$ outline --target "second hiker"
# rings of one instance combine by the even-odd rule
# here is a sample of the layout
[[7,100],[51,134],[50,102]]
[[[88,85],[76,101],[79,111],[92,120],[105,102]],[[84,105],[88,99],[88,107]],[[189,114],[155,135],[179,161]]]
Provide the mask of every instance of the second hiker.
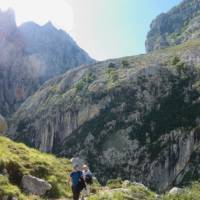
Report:
[[87,165],[83,165],[83,172],[82,170],[83,174],[83,178],[85,182],[86,186],[83,190],[83,193],[84,197],[89,196],[90,192],[90,186],[93,182],[93,177],[91,172],[88,166]]

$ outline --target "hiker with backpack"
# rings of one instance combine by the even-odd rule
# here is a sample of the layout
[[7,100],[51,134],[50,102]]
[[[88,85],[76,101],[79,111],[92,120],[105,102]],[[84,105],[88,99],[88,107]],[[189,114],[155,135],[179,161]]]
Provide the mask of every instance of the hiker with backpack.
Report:
[[73,200],[79,200],[79,197],[81,192],[85,187],[86,189],[86,185],[85,182],[83,178],[83,172],[79,170],[78,164],[77,166],[76,164],[73,168],[73,170],[70,175],[70,179],[71,185],[73,196]]
[[89,171],[89,167],[85,164],[84,166],[83,164],[83,169],[82,174],[83,172],[83,178],[85,182],[86,186],[83,190],[83,195],[84,197],[89,196],[90,192],[90,186],[93,182],[93,176],[90,170]]

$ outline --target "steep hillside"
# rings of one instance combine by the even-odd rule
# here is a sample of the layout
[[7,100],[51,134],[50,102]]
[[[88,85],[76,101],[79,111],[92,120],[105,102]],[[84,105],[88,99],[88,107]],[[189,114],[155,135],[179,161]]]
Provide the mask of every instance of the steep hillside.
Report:
[[0,89],[0,113],[5,116],[12,114],[28,96],[32,95],[44,81],[64,72],[68,69],[84,64],[88,64],[94,62],[87,53],[78,47],[77,45],[68,34],[61,30],[57,30],[53,25],[49,23],[43,26],[40,26],[31,22],[26,23],[19,27],[16,26],[15,15],[11,9],[5,12],[0,11]]
[[150,30],[147,36],[146,44],[146,48],[147,52],[171,46],[177,45],[189,40],[194,39],[200,38],[200,1],[198,0],[183,0],[183,2],[179,5],[173,8],[168,12],[167,13],[163,13],[160,15],[151,23]]
[[69,71],[63,75],[47,82],[31,97],[25,102],[15,114],[10,122],[10,137],[47,152],[52,152],[59,155],[70,156],[78,155],[88,161],[101,182],[105,183],[107,179],[121,177],[125,179],[141,182],[158,191],[163,191],[173,185],[185,184],[189,181],[200,177],[199,170],[200,141],[199,132],[200,105],[199,60],[200,40],[194,40],[175,47],[155,52],[150,54],[107,61]]
[[[66,185],[66,181],[68,177],[71,170],[71,166],[70,162],[66,159],[58,159],[53,156],[29,148],[22,144],[18,144],[13,142],[6,138],[0,136],[0,199],[10,199],[14,197],[20,200],[28,200],[26,199],[35,200],[44,199],[48,198],[71,197],[71,193],[69,185]],[[22,187],[22,180],[24,176],[29,174],[45,180],[49,182],[52,186],[51,190],[46,193],[43,197],[35,196],[31,195],[29,197],[25,192]],[[34,187],[30,183],[30,187]]]

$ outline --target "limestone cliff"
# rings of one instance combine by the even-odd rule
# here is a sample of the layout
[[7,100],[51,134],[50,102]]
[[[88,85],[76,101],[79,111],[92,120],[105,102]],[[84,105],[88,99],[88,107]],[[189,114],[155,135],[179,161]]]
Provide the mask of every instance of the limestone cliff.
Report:
[[14,112],[28,96],[32,95],[37,90],[40,85],[50,78],[63,73],[68,69],[84,64],[88,64],[94,62],[87,53],[78,47],[78,46],[68,34],[61,30],[57,30],[50,22],[44,26],[40,26],[31,22],[23,24],[19,27],[16,26],[15,15],[11,9],[5,12],[0,11],[0,89],[0,113],[5,116],[8,116]]
[[0,113],[0,134],[4,134],[7,129],[7,124],[5,120],[1,115]]
[[168,12],[167,13],[163,13],[160,15],[151,23],[150,30],[147,36],[146,44],[146,48],[147,52],[160,49],[165,47],[177,45],[189,40],[194,39],[200,38],[200,1],[198,0],[183,0],[181,4],[173,8]]
[[200,74],[198,65],[199,59],[200,41],[196,40],[175,47],[150,54],[107,61],[71,70],[60,76],[47,82],[31,97],[26,101],[14,115],[10,123],[10,137],[42,150],[69,157],[76,155],[82,157],[88,161],[100,180],[105,183],[107,179],[120,177],[143,183],[158,191],[163,191],[173,185],[179,184],[200,176],[197,163],[199,156],[200,139],[199,135],[200,91],[199,82]]

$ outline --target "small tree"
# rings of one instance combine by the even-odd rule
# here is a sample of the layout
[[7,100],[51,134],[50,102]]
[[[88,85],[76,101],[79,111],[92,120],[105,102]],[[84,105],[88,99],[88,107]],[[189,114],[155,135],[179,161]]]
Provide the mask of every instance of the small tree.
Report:
[[180,58],[176,56],[175,56],[172,61],[172,65],[175,65],[180,62]]
[[115,68],[116,67],[115,63],[111,63],[113,62],[109,63],[108,68]]
[[129,64],[127,60],[123,60],[122,63],[123,68],[128,68],[129,66]]

